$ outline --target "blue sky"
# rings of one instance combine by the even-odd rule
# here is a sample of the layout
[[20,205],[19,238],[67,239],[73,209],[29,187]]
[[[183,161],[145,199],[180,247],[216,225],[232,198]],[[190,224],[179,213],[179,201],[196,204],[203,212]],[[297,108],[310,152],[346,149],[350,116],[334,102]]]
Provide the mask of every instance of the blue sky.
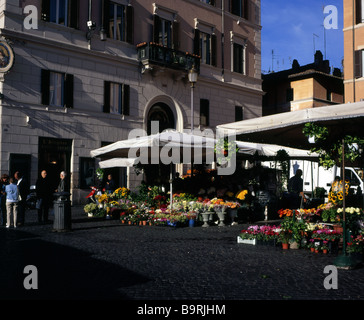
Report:
[[[314,62],[314,50],[320,50],[326,59],[330,60],[330,66],[342,69],[343,49],[343,0],[261,0],[262,12],[261,10],[262,36],[262,73],[274,70],[275,72],[291,68],[292,60],[297,59],[300,65],[308,64]],[[336,7],[338,11],[338,29],[323,30],[324,19],[329,15],[323,13],[323,8],[328,5],[332,5]],[[272,49],[274,58],[272,63]]]

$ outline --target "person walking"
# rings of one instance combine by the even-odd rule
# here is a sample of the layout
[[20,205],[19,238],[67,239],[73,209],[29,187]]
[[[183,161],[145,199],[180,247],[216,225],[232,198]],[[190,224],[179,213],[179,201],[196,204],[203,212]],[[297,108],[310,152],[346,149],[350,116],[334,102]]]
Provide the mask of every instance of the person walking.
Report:
[[6,199],[6,195],[5,188],[9,183],[8,178],[9,180],[9,176],[7,174],[3,174],[1,177],[0,186],[0,212],[1,210],[0,222],[1,226],[5,226],[6,224],[7,218]]
[[19,195],[18,188],[15,182],[15,178],[10,178],[9,182],[11,182],[5,187],[6,197],[7,217],[7,221],[6,228],[9,228],[11,225],[11,220],[13,220],[13,225],[15,229],[17,226],[18,204],[18,199]]
[[30,186],[29,185],[26,178],[24,176],[21,171],[17,171],[16,173],[15,171],[14,177],[17,181],[18,190],[19,192],[18,213],[18,224],[20,225],[24,225],[25,219],[26,200],[28,195]]
[[41,177],[36,181],[36,185],[37,203],[36,207],[38,211],[38,223],[48,223],[48,217],[49,209],[52,199],[53,190],[51,185],[47,177],[47,173],[46,170],[42,170],[41,175]]

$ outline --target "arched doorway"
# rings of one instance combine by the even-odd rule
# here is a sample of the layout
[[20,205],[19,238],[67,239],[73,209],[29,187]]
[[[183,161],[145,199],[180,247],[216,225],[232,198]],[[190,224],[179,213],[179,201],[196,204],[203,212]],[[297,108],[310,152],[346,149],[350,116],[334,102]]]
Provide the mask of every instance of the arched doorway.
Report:
[[[176,129],[176,123],[174,114],[170,107],[166,103],[158,102],[153,105],[149,110],[147,117],[147,135],[154,134],[163,131],[167,129]],[[170,166],[161,163],[157,165],[146,165],[144,169],[146,183],[149,185],[158,185],[165,188],[165,191],[167,191],[169,187]],[[158,121],[158,124],[154,123]]]
[[[148,113],[147,120],[147,134],[149,135],[153,133],[153,134],[160,132],[161,132],[166,129],[174,129],[176,128],[175,119],[174,115],[171,109],[167,104],[163,103],[155,103],[150,109]],[[158,132],[155,132],[155,128],[153,126],[153,132],[152,131],[151,122],[153,121],[157,121],[158,123]]]

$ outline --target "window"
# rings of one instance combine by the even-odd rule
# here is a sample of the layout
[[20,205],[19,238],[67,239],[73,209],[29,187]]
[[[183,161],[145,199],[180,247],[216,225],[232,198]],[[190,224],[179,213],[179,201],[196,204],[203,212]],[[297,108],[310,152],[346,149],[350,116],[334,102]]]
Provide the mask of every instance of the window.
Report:
[[355,52],[355,78],[359,78],[364,76],[364,63],[363,65],[364,57],[364,50],[358,50],[356,51]]
[[194,53],[197,55],[201,57],[201,63],[205,63],[204,64],[216,66],[216,36],[213,34],[211,34],[195,29],[194,48]]
[[249,3],[248,5],[249,0],[230,0],[230,12],[238,16],[248,19],[249,7]]
[[43,68],[41,75],[41,84],[42,104],[47,105],[59,107],[73,108],[73,75],[45,70]]
[[154,15],[153,42],[157,43],[163,46],[177,50],[179,46],[179,23],[175,21],[166,19],[161,17],[157,15]]
[[205,126],[209,126],[209,100],[205,99],[200,99],[200,125]]
[[235,122],[244,120],[243,113],[243,107],[239,106],[235,106]]
[[364,0],[356,0],[356,24],[363,23],[364,21]]
[[209,4],[213,6],[215,6],[215,0],[199,0],[202,2]]
[[104,86],[104,112],[107,113],[126,115],[129,115],[130,101],[129,100],[130,93],[130,89],[129,85],[122,84],[105,81]]
[[79,172],[80,178],[79,176],[80,182],[79,180],[80,188],[83,189],[87,189],[95,185],[95,159],[93,158],[80,157],[79,160],[80,163],[79,168]]
[[49,105],[54,106],[63,106],[63,101],[64,101],[63,97],[64,91],[64,74],[60,73],[52,72],[50,74],[50,83],[49,90],[50,98]]
[[132,43],[133,39],[133,7],[115,3],[109,1],[105,1],[104,4],[105,7],[104,12],[104,20],[106,33],[109,38],[130,43]]
[[294,100],[294,92],[293,88],[288,88],[286,91],[286,102],[289,102]]
[[246,74],[246,45],[236,44],[238,43],[233,43],[233,72],[241,73],[242,74]]
[[43,0],[42,3],[42,20],[74,28],[78,28],[79,3],[79,0]]

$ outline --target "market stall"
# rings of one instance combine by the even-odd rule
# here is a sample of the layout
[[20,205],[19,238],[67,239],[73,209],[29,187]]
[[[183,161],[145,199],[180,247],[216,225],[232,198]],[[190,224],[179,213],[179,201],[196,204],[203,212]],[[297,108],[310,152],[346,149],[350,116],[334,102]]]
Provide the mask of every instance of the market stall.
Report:
[[[339,162],[342,167],[342,185],[346,184],[345,177],[345,164],[349,161],[352,163],[359,163],[363,161],[362,157],[362,153],[364,141],[364,132],[362,129],[364,122],[364,102],[322,107],[289,112],[217,126],[217,130],[228,130],[243,140],[256,143],[277,143],[284,146],[318,151],[320,163],[327,166]],[[340,204],[333,207],[335,218],[343,225],[343,255],[336,261],[338,266],[343,267],[348,267],[354,262],[347,258],[347,249],[349,245],[348,241],[351,236],[347,234],[346,225],[347,219],[345,199],[347,195],[345,191],[340,193],[341,200]],[[326,204],[331,208],[332,202]],[[356,211],[357,207],[350,211]],[[293,221],[296,215],[293,214]],[[288,227],[287,231],[292,231]],[[360,216],[361,212],[358,208]]]

